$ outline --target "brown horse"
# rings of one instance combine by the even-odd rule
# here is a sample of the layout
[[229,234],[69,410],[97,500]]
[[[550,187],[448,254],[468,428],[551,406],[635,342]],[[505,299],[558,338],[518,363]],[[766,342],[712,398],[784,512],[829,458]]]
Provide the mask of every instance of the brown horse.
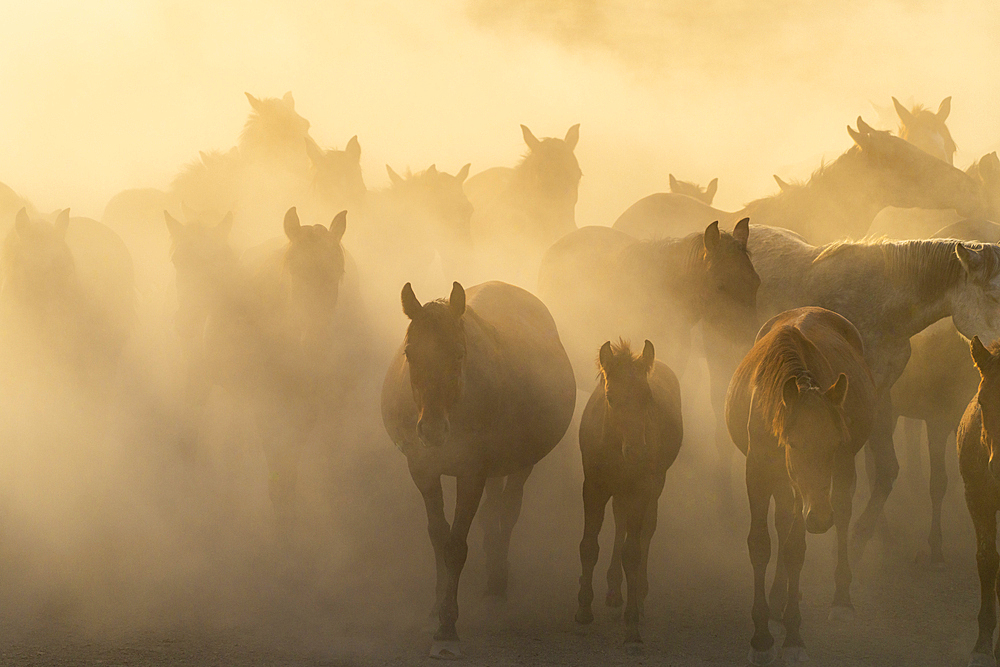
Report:
[[[732,439],[746,457],[746,482],[752,517],[748,543],[754,578],[753,622],[755,627],[749,658],[752,665],[769,665],[775,658],[775,644],[767,623],[772,609],[781,612],[786,632],[783,648],[786,663],[807,660],[800,632],[799,579],[805,555],[805,533],[824,533],[836,525],[838,561],[832,614],[852,614],[850,595],[851,572],[848,557],[848,533],[855,480],[855,456],[867,439],[872,424],[875,386],[864,356],[863,340],[855,327],[845,318],[823,308],[799,308],[775,316],[761,328],[755,344],[733,376],[726,402],[726,419]],[[768,516],[772,496],[775,504],[775,526],[778,537],[778,566],[771,591],[770,606],[765,593],[765,576],[771,553]]]
[[718,179],[714,178],[710,181],[707,187],[703,189],[696,183],[676,180],[673,174],[669,174],[670,193],[689,196],[710,206],[717,191]]
[[942,100],[936,113],[918,104],[908,111],[895,97],[891,98],[900,121],[899,136],[931,155],[951,165],[954,165],[954,155],[957,147],[946,125],[947,118],[950,113],[951,96]]
[[972,338],[971,354],[981,377],[977,394],[968,404],[957,433],[959,465],[965,488],[966,503],[973,522],[977,538],[976,558],[981,589],[981,605],[978,617],[979,634],[969,663],[969,667],[994,667],[1000,657],[1000,641],[994,646],[993,637],[997,627],[998,568],[1000,564],[996,543],[997,535],[997,513],[1000,508],[1000,421],[1000,341],[996,341],[985,347],[977,336]]
[[110,379],[135,323],[135,297],[132,259],[120,237],[101,223],[87,218],[70,218],[69,209],[59,211],[53,223],[30,217],[25,207],[15,215],[15,222],[4,240],[0,262],[0,302],[4,311],[5,334],[8,347],[13,346],[32,356],[17,355],[22,359],[42,357],[54,361],[84,383],[103,383]]
[[813,243],[819,244],[843,238],[857,238],[865,235],[877,213],[887,206],[956,209],[966,217],[977,215],[984,207],[981,189],[971,177],[890,133],[874,130],[858,117],[858,131],[847,129],[855,145],[834,161],[816,171],[807,183],[752,202],[736,213],[723,212],[686,197],[663,193],[651,195],[636,202],[619,217],[613,226],[638,238],[658,238],[688,234],[718,219],[725,226],[748,216],[756,223],[793,230]]
[[676,376],[666,365],[655,361],[654,345],[647,339],[641,356],[633,356],[628,343],[604,342],[599,352],[600,377],[582,415],[579,436],[585,479],[583,487],[585,526],[580,548],[582,570],[576,621],[584,625],[594,621],[591,606],[594,596],[592,581],[599,551],[598,539],[608,501],[612,499],[615,518],[615,538],[608,578],[607,605],[622,605],[621,585],[623,568],[628,586],[628,597],[624,615],[627,643],[641,642],[638,623],[648,589],[647,566],[650,543],[656,528],[658,500],[664,485],[666,472],[677,457],[683,437],[680,388]]
[[472,234],[476,247],[481,250],[477,261],[489,265],[484,269],[491,276],[501,276],[533,289],[541,254],[558,239],[576,229],[575,210],[582,173],[574,151],[579,139],[579,125],[571,126],[563,139],[549,138],[537,139],[527,127],[521,125],[522,135],[529,149],[515,168],[493,167],[470,178],[465,185],[465,190],[475,210],[472,220]]
[[[573,373],[552,319],[542,302],[526,291],[506,283],[490,282],[465,290],[455,282],[449,300],[420,304],[408,282],[402,290],[403,311],[410,320],[404,341],[387,372],[382,391],[382,420],[393,442],[406,455],[411,475],[424,500],[437,567],[436,606],[440,624],[430,654],[435,657],[460,656],[457,631],[459,579],[467,557],[467,536],[489,478],[516,474],[521,481],[510,494],[504,489],[501,512],[504,536],[488,543],[505,549],[521,506],[521,487],[532,467],[555,447],[567,430],[575,408],[576,388]],[[453,523],[450,527],[445,516],[440,476],[457,477],[457,495]],[[490,565],[506,565],[505,553],[490,558]],[[506,580],[506,572],[491,572],[489,576]]]

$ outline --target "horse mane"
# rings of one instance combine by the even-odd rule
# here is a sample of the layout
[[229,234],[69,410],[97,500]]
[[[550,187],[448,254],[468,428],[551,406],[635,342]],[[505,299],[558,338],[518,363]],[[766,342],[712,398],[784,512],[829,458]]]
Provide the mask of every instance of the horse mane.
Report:
[[965,276],[966,272],[956,253],[956,247],[961,244],[972,250],[977,250],[984,263],[983,270],[987,276],[994,277],[1000,270],[1000,249],[994,245],[951,239],[937,239],[896,241],[883,238],[868,238],[857,241],[846,240],[834,242],[822,247],[812,262],[816,264],[851,253],[854,257],[873,256],[881,259],[886,277],[893,281],[913,283],[920,289],[926,291],[937,291],[949,288]]
[[800,391],[819,387],[812,373],[803,359],[803,349],[816,347],[795,326],[785,325],[774,331],[771,335],[772,341],[758,363],[754,377],[755,394],[764,413],[774,415],[770,426],[775,437],[779,435],[781,428],[787,417],[787,409],[783,400],[783,387],[788,378],[795,377]]
[[[641,359],[641,352],[638,354],[632,353],[630,341],[621,337],[616,341],[611,341],[612,365],[629,364]],[[601,365],[599,353],[595,360],[598,370],[598,381],[603,382],[604,378],[604,370]]]
[[861,150],[857,145],[853,145],[842,154],[830,162],[822,159],[819,167],[813,171],[809,178],[804,181],[798,180],[788,181],[793,187],[788,190],[781,190],[775,194],[750,201],[744,206],[744,210],[764,205],[768,205],[786,198],[799,196],[807,190],[823,180],[847,170],[861,154]]

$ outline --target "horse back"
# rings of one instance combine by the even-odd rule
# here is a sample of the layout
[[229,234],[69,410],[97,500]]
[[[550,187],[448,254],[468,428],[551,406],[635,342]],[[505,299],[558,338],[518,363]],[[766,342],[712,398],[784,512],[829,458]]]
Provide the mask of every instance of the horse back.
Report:
[[635,237],[646,239],[651,238],[682,237],[695,232],[702,231],[714,221],[720,221],[724,227],[729,226],[732,214],[715,208],[687,195],[671,193],[656,193],[640,199],[623,212],[615,222],[612,227]]

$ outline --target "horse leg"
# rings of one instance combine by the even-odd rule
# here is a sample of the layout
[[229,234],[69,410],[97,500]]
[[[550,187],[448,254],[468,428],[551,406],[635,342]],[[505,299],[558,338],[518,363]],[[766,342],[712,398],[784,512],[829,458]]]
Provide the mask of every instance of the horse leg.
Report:
[[[920,454],[921,439],[924,422],[916,419],[904,418],[902,423],[903,448],[905,459],[905,463],[907,479],[919,483],[922,479],[922,464]],[[927,426],[929,432],[930,426],[928,422]]]
[[[494,562],[499,550],[501,502],[504,484],[504,479],[499,477],[488,478],[485,486],[483,500],[478,513],[478,519],[484,530],[483,546],[487,562],[487,570],[492,575],[496,567]],[[485,596],[495,595],[490,581],[487,585]]]
[[606,606],[613,608],[623,607],[624,599],[622,592],[623,576],[622,555],[627,529],[627,522],[623,499],[619,496],[614,496],[611,501],[615,524],[615,532],[609,566],[607,574],[607,583]]
[[751,517],[750,529],[747,542],[754,576],[754,598],[752,613],[755,631],[751,641],[749,660],[752,665],[770,665],[775,659],[774,639],[768,626],[769,608],[766,596],[766,571],[771,555],[771,541],[768,529],[768,515],[772,492],[770,481],[749,457],[747,461],[746,480]]
[[[786,553],[785,555],[786,543],[785,537],[791,529],[793,517],[791,500],[785,499],[786,490],[789,497],[792,492],[790,485],[780,482],[774,494],[775,502],[774,524],[778,539],[778,547],[774,577],[768,598],[769,604],[770,618],[777,620],[782,620],[784,611],[788,602],[788,588],[789,584]],[[779,502],[780,498],[787,502]]]
[[534,466],[529,466],[508,476],[503,487],[500,501],[497,540],[492,557],[489,558],[489,574],[487,590],[489,595],[495,595],[505,598],[508,580],[509,566],[508,556],[512,532],[521,512],[524,486]]
[[779,555],[783,557],[787,574],[787,598],[782,619],[786,631],[782,653],[786,665],[808,661],[808,659],[800,633],[801,620],[799,587],[800,575],[804,562],[806,547],[802,499],[790,489],[776,496],[776,516],[780,513],[791,517],[786,531],[779,530]]
[[855,562],[859,561],[868,542],[874,533],[875,528],[883,512],[884,505],[891,491],[899,470],[899,466],[893,446],[892,434],[893,426],[891,400],[886,391],[879,399],[868,444],[874,459],[875,480],[868,503],[855,525],[852,542],[853,558]]
[[658,503],[665,481],[665,474],[659,476],[654,485],[646,506],[641,535],[641,558],[639,571],[638,600],[640,617],[644,616],[644,603],[649,591],[648,574],[648,558],[651,541],[657,527],[658,515]]
[[640,567],[642,556],[642,549],[641,545],[644,519],[652,493],[648,485],[643,484],[642,488],[634,491],[625,497],[626,535],[622,551],[622,563],[627,584],[627,598],[624,611],[626,629],[625,644],[638,644],[642,642],[639,629]]
[[837,537],[837,563],[835,573],[835,592],[829,620],[847,620],[853,617],[854,611],[850,596],[850,588],[852,580],[852,574],[849,561],[848,536],[852,512],[852,501],[855,485],[856,473],[854,456],[848,453],[838,457],[835,463],[831,500]]
[[435,601],[431,613],[432,617],[439,616],[447,588],[448,574],[444,558],[445,549],[451,530],[445,515],[443,495],[440,475],[428,473],[415,468],[413,463],[408,460],[411,477],[423,497],[428,520],[428,531],[435,556],[436,568],[436,588]]
[[[996,522],[996,505],[971,496],[967,492],[967,504],[974,524],[977,540],[976,562],[981,586],[981,607],[978,615],[979,633],[973,652],[973,658],[970,664],[996,664],[986,661],[1000,653],[993,644],[993,637],[997,624],[997,611],[998,567],[1000,567],[1000,556],[997,551],[996,542],[997,529]],[[976,663],[976,654],[981,654],[982,661]]]
[[935,420],[927,422],[928,446],[930,466],[930,493],[932,505],[932,516],[930,534],[928,540],[932,565],[944,563],[942,545],[943,541],[941,519],[942,505],[948,484],[945,459],[947,438],[954,425]]
[[583,537],[580,544],[581,574],[578,598],[579,606],[575,619],[577,623],[588,624],[593,621],[592,604],[594,596],[593,587],[593,572],[598,560],[599,550],[598,537],[603,523],[607,503],[611,496],[609,492],[590,477],[585,477],[583,492],[585,519]]
[[729,368],[717,359],[714,363],[709,363],[710,400],[715,418],[714,439],[718,455],[717,482],[723,512],[730,522],[735,522],[736,510],[732,479],[733,456],[736,449],[730,437],[725,418],[725,405],[728,388],[736,367]]
[[459,655],[456,625],[459,612],[457,598],[459,581],[468,553],[467,537],[480,503],[486,482],[485,474],[461,476],[457,478],[456,508],[451,530],[444,548],[444,558],[447,571],[447,586],[439,617],[439,629],[434,636],[435,643],[432,647],[432,655],[438,657],[454,657]]

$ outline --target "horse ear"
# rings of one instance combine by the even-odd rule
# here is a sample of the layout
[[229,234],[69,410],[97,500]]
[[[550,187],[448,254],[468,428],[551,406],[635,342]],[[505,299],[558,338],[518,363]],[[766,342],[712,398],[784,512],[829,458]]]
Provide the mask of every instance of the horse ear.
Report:
[[401,177],[387,164],[386,167],[389,178],[393,185],[399,185],[403,183],[404,179]]
[[721,234],[719,228],[719,222],[715,221],[706,228],[704,235],[704,245],[707,251],[712,251],[717,247],[721,240]]
[[600,348],[598,357],[599,365],[603,371],[607,372],[612,362],[613,358],[612,346],[610,341],[606,341]]
[[468,163],[461,168],[455,177],[460,184],[465,182],[468,176],[471,167],[471,163]]
[[862,134],[856,131],[848,124],[847,129],[849,135],[857,146],[863,150],[865,149],[867,142],[867,138]]
[[893,96],[892,99],[896,113],[903,125],[912,125],[914,121],[914,115],[908,110]]
[[985,372],[988,366],[993,359],[993,355],[989,351],[982,343],[978,336],[974,336],[970,343],[971,354],[977,367],[981,373]]
[[669,181],[669,185],[671,192],[676,192],[678,185],[677,181],[673,174],[668,174]]
[[291,91],[287,91],[283,96],[282,100],[290,109],[294,111],[295,102]]
[[645,342],[642,354],[642,360],[647,374],[653,370],[655,359],[655,351],[652,343],[647,339]]
[[252,108],[256,111],[260,112],[261,108],[261,104],[260,100],[256,98],[248,92],[244,92]]
[[972,275],[978,271],[983,266],[983,259],[979,251],[969,248],[962,243],[958,243],[955,249],[956,255],[968,274]]
[[202,162],[206,167],[208,164],[211,159],[210,155],[204,151],[199,151],[199,156]]
[[564,141],[571,150],[575,149],[579,139],[579,131],[580,125],[577,124],[570,127],[565,136]]
[[226,213],[226,214],[220,222],[215,228],[215,232],[223,239],[228,239],[233,227],[234,219],[233,213],[231,211]]
[[345,152],[354,162],[360,162],[361,150],[357,135],[354,135],[349,141],[345,148]]
[[286,235],[289,240],[294,241],[296,237],[300,234],[301,228],[301,224],[297,212],[296,207],[292,206],[286,213],[284,219],[284,230]]
[[65,237],[68,228],[70,216],[70,209],[66,208],[59,212],[54,223],[55,230],[60,237]]
[[437,174],[436,164],[431,164],[426,171],[426,173],[433,175]]
[[348,210],[344,210],[337,214],[331,223],[329,229],[339,244],[346,230],[347,218]]
[[782,396],[784,407],[791,407],[797,400],[799,396],[799,391],[796,377],[789,377],[782,386]]
[[706,189],[705,193],[708,199],[709,205],[714,198],[717,191],[718,183],[718,178],[713,178],[708,185]]
[[18,235],[23,237],[30,231],[31,223],[30,219],[27,213],[26,207],[24,207],[18,211],[15,217],[15,229]]
[[749,217],[740,220],[735,226],[732,235],[737,242],[742,246],[745,251],[747,247],[749,236]]
[[183,231],[183,225],[172,216],[168,211],[164,210],[165,222],[171,237],[176,240]]
[[449,307],[455,317],[460,318],[465,313],[466,307],[466,296],[465,291],[461,284],[457,282],[454,282],[452,291],[449,298]]
[[523,137],[525,142],[531,150],[536,150],[540,146],[540,142],[532,133],[528,127],[522,124],[521,126],[522,132]]
[[859,132],[865,135],[871,135],[876,131],[870,126],[859,116],[857,119],[857,125]]
[[[777,184],[781,192],[785,192],[789,191],[791,187],[788,183],[784,181],[777,175],[773,174],[773,178]],[[849,132],[851,129],[849,126],[848,128]]]
[[306,152],[311,162],[314,167],[319,167],[325,154],[324,152],[312,138],[307,136],[304,141],[306,146]]
[[843,407],[848,387],[848,376],[842,372],[835,383],[825,392],[825,396],[835,405],[839,407]]
[[407,282],[402,289],[401,296],[402,307],[404,312],[410,320],[416,319],[422,312],[422,307],[420,303],[417,299],[413,291],[411,284]]
[[948,96],[942,101],[936,114],[938,121],[945,122],[950,113],[951,101],[951,96]]

